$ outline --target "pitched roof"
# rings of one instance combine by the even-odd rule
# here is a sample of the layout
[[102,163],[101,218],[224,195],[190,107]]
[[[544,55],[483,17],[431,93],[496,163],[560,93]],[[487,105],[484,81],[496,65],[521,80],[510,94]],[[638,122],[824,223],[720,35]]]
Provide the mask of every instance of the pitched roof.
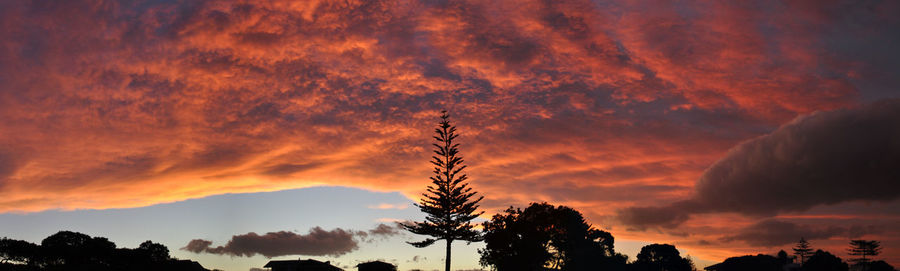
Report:
[[322,262],[310,259],[305,260],[278,260],[270,261],[263,267],[272,268],[292,268],[298,270],[330,271],[343,271],[343,269],[334,266],[329,263],[331,262]]
[[397,269],[395,265],[381,261],[371,261],[369,262],[361,263],[356,266],[360,271],[367,270],[373,270],[396,271]]

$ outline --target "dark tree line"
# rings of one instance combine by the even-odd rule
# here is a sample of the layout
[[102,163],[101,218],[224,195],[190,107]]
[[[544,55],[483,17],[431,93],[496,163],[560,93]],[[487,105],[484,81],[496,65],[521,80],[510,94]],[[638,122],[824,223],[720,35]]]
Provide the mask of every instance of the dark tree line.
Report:
[[[496,270],[537,271],[554,270],[577,271],[597,270],[646,271],[691,271],[696,269],[690,258],[682,257],[675,246],[667,244],[653,244],[644,246],[634,260],[629,262],[628,257],[614,251],[614,237],[608,232],[594,228],[586,222],[581,213],[567,206],[555,206],[545,203],[533,203],[523,210],[511,207],[483,224],[485,247],[479,251],[481,265]],[[762,254],[733,257],[704,269],[712,271],[847,271],[851,270],[874,271],[896,271],[891,265],[883,261],[876,261],[871,258],[880,253],[880,244],[876,241],[852,240],[848,254],[859,257],[848,260],[852,265],[827,251],[815,250],[805,239],[801,239],[794,250],[795,257],[790,256],[784,251],[779,251],[775,256]]]
[[93,237],[80,233],[68,231],[61,231],[44,239],[39,245],[25,241],[5,238],[0,239],[0,270],[100,270],[176,270],[195,271],[207,270],[197,263],[189,260],[180,260],[171,258],[167,246],[149,241],[144,242],[134,249],[126,248],[117,248],[114,243],[103,237]]
[[[776,257],[762,254],[754,256],[749,255],[729,258],[723,262],[706,268],[711,271],[847,271],[851,270],[870,271],[895,271],[894,267],[883,261],[872,261],[871,257],[877,255],[880,251],[880,244],[876,241],[852,240],[850,244],[849,255],[861,257],[848,259],[853,265],[849,264],[831,253],[820,249],[815,251],[806,239],[802,237],[793,249],[795,257],[788,257],[786,252],[780,251]],[[793,263],[796,258],[797,262]]]
[[564,270],[571,271],[594,270],[651,271],[663,270],[674,271],[690,271],[695,270],[692,260],[682,257],[674,246],[666,244],[652,244],[644,247],[633,262],[628,263],[628,257],[614,250],[614,237],[608,232],[594,228],[587,223],[580,212],[565,206],[555,206],[545,203],[533,203],[524,210],[510,207],[503,213],[495,215],[491,220],[484,223],[484,239],[486,247],[480,250],[480,264],[498,271],[513,270],[529,271],[542,270]]

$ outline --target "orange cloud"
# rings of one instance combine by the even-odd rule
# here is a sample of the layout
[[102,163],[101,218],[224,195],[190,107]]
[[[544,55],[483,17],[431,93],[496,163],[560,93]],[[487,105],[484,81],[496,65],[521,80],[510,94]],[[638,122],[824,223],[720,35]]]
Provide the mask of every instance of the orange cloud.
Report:
[[[613,218],[617,209],[648,204],[665,204],[688,198],[705,170],[738,143],[770,132],[799,114],[854,106],[863,101],[895,96],[898,81],[897,40],[889,38],[899,24],[890,3],[846,7],[828,3],[666,3],[650,1],[472,1],[336,1],[96,2],[86,1],[46,2],[6,1],[0,7],[0,212],[30,212],[51,209],[114,208],[141,206],[224,193],[269,191],[323,185],[342,185],[402,192],[416,199],[427,181],[430,134],[438,110],[449,109],[463,134],[463,150],[474,186],[485,194],[484,208],[496,210],[533,201],[549,201],[582,209],[593,222],[615,228],[615,234],[627,239],[682,242],[698,256],[716,258],[758,248],[709,245],[733,228],[752,226],[754,218],[701,218],[668,232],[631,232]],[[896,239],[896,232],[881,234]]]

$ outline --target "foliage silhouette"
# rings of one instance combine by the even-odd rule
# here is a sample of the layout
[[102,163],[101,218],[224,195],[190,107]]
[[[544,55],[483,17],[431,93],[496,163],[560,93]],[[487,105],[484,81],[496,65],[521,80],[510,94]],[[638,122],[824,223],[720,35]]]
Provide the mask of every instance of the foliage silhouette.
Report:
[[624,270],[627,257],[614,251],[614,239],[610,233],[590,227],[579,212],[571,208],[563,206],[556,207],[546,203],[533,203],[524,210],[509,207],[503,214],[498,214],[483,224],[486,247],[478,251],[481,255],[480,262],[482,266],[489,266],[497,270],[543,270],[547,268],[561,270]]
[[867,271],[896,271],[896,269],[885,261],[880,260],[878,261],[873,261],[869,262]]
[[[761,254],[754,256],[749,255],[729,258],[721,263],[704,268],[709,271],[777,271],[788,270],[811,271],[834,271],[863,270],[864,266],[858,265],[851,266],[827,251],[818,250],[809,256],[804,265],[794,264],[784,251],[779,251],[775,257],[769,255]],[[865,271],[896,271],[893,266],[883,261],[869,261]]]
[[760,254],[755,256],[749,255],[729,258],[720,263],[707,268],[708,270],[723,271],[782,271],[785,264],[783,259],[782,259],[768,255]]
[[164,245],[147,241],[135,249],[117,248],[114,243],[103,237],[93,237],[80,233],[68,231],[61,231],[44,239],[39,245],[25,241],[4,238],[0,240],[0,270],[96,270],[100,271],[115,270],[175,270],[196,271],[207,270],[194,261],[172,259],[169,255],[169,251]]
[[850,240],[850,247],[848,250],[848,254],[852,256],[861,256],[856,258],[851,258],[850,261],[855,263],[854,265],[860,266],[862,271],[867,271],[867,268],[871,259],[866,256],[876,256],[880,254],[881,250],[880,242],[872,240],[873,241],[861,240]]
[[134,250],[139,253],[145,258],[152,262],[160,262],[165,261],[170,259],[169,252],[168,248],[162,244],[154,243],[148,240],[140,244],[138,248]]
[[32,259],[39,253],[39,246],[30,242],[19,240],[11,239],[5,238],[0,239],[0,264],[30,264]]
[[483,240],[480,234],[470,222],[484,212],[478,212],[479,203],[484,197],[473,198],[478,194],[468,187],[467,175],[461,172],[466,168],[463,158],[459,155],[458,144],[453,142],[459,135],[456,132],[456,127],[450,124],[449,115],[446,111],[442,111],[441,120],[433,138],[437,141],[431,163],[434,165],[434,176],[430,177],[432,184],[427,187],[427,192],[422,194],[424,198],[416,206],[427,215],[425,222],[415,222],[403,225],[406,230],[419,235],[427,235],[432,237],[419,242],[409,242],[416,247],[427,247],[439,240],[446,240],[446,246],[445,270],[450,271],[451,253],[451,243],[455,240],[474,242]]
[[776,258],[781,266],[786,265],[792,263],[794,259],[788,256],[786,252],[784,250],[780,250],[776,255]]
[[805,271],[848,271],[849,267],[847,263],[845,263],[839,258],[828,252],[822,250],[818,250],[813,254],[812,254],[800,270]]
[[672,245],[666,244],[652,244],[643,247],[636,257],[636,260],[629,266],[629,270],[640,271],[654,271],[658,270],[677,271],[689,271],[696,270],[692,262],[688,259],[682,258],[679,251]]

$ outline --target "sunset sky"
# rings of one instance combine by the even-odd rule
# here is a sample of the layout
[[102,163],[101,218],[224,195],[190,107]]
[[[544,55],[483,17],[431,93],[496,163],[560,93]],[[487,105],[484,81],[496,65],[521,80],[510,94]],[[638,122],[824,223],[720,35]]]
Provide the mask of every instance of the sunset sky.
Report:
[[[445,108],[460,131],[461,154],[466,160],[471,186],[483,195],[484,219],[506,207],[544,201],[577,209],[596,227],[613,233],[617,250],[633,256],[647,243],[673,243],[702,267],[735,256],[788,250],[801,236],[844,259],[849,238],[879,240],[885,248],[880,258],[900,267],[900,15],[900,1],[455,1],[451,0],[397,1],[10,1],[0,1],[0,235],[35,242],[60,230],[77,230],[131,248],[148,239],[166,244],[174,256],[228,271],[263,267],[268,257],[224,245],[234,238],[288,239],[298,250],[271,252],[275,259],[315,258],[352,266],[362,261],[380,259],[398,264],[401,269],[439,269],[443,264],[442,247],[416,249],[403,242],[421,238],[394,228],[394,222],[424,218],[413,205],[429,181],[432,132]],[[454,247],[454,269],[478,269],[477,243]],[[340,240],[323,247],[317,240]]]

